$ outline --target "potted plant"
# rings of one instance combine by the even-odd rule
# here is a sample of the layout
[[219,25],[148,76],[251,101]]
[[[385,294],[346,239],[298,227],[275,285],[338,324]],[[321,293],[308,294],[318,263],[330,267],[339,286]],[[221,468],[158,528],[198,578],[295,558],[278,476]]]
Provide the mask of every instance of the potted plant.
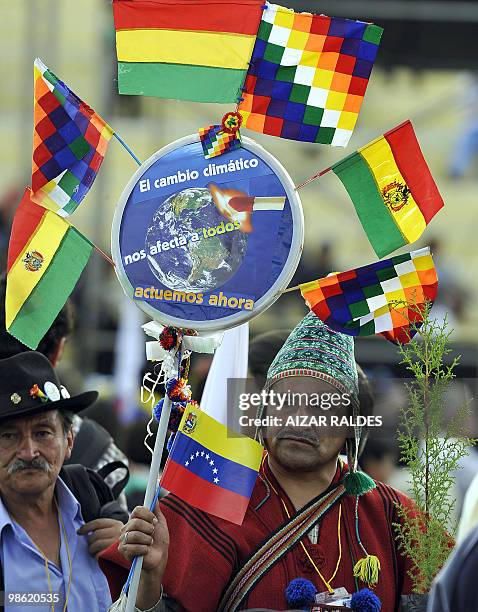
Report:
[[395,525],[400,549],[411,560],[412,568],[410,575],[413,585],[413,594],[402,597],[402,612],[419,612],[426,610],[427,594],[434,578],[449,556],[454,541],[450,533],[454,533],[453,514],[456,501],[450,493],[454,482],[454,473],[459,467],[459,462],[468,452],[470,445],[476,442],[467,436],[466,429],[471,410],[468,403],[459,407],[452,418],[446,421],[444,408],[446,392],[450,387],[459,358],[445,359],[450,352],[449,337],[451,333],[445,319],[441,324],[430,317],[431,304],[427,304],[423,313],[424,319],[414,340],[398,347],[402,363],[411,374],[411,378],[406,384],[408,392],[408,403],[401,411],[398,437],[401,459],[409,471],[410,494],[415,504],[414,510],[398,507],[399,522]]

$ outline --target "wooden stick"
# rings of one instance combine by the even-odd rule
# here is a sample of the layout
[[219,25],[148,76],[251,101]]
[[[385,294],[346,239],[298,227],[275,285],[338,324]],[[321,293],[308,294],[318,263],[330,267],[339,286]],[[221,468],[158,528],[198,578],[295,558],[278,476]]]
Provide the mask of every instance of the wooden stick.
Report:
[[109,263],[114,267],[115,267],[115,264],[113,260],[103,251],[97,246],[95,245],[93,245],[96,251]]
[[332,170],[332,167],[328,167],[315,175],[307,179],[307,180],[300,184],[295,187],[296,192],[297,191],[310,183],[318,178],[322,176],[331,170]]
[[298,290],[300,289],[300,285],[299,285],[285,289],[282,293],[286,293]]

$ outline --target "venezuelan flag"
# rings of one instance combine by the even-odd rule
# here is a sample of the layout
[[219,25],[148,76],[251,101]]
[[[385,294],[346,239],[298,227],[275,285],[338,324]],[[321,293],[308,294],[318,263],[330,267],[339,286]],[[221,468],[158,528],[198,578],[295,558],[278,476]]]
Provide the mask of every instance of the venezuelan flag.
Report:
[[26,188],[24,195],[14,217],[8,251],[7,278],[5,309],[6,328],[8,332],[30,348],[35,350],[73,290],[86,264],[93,248],[91,242],[60,216],[32,202],[30,190]]
[[383,257],[403,246],[418,240],[433,217],[444,205],[442,199],[424,158],[410,121],[408,120],[332,166],[332,170],[340,179],[352,200],[363,227],[378,257]]
[[161,486],[195,507],[236,524],[242,524],[258,473],[262,457],[263,448],[259,443],[247,437],[236,434],[204,412],[194,407],[189,407],[185,411],[161,479]]
[[118,66],[118,83],[119,93],[203,102],[225,103],[238,101],[251,57],[262,13],[263,0],[113,0]]

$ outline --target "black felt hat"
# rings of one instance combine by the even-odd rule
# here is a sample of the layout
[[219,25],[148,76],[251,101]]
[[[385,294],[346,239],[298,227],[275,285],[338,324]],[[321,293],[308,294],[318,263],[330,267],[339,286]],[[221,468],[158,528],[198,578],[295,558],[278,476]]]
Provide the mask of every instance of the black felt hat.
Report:
[[72,397],[61,384],[56,373],[49,360],[40,352],[28,351],[0,360],[0,420],[30,415],[56,409],[70,411],[77,413],[89,406],[97,399],[98,395],[97,391],[91,391]]

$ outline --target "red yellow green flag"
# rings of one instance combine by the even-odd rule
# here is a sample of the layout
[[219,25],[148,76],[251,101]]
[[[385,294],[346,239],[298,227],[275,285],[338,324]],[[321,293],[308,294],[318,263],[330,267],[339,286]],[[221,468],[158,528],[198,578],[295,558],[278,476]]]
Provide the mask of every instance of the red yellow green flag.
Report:
[[378,257],[382,258],[400,247],[418,240],[433,217],[444,205],[442,199],[422,153],[411,122],[408,120],[332,166],[332,170],[340,179],[352,200],[363,227]]
[[32,202],[30,189],[26,188],[24,195],[14,217],[9,245],[7,271],[7,284],[5,306],[6,330],[20,341],[32,349],[36,348],[70,295],[87,263],[93,247],[91,242],[59,215]]
[[262,13],[263,0],[140,0],[113,0],[113,6],[118,64],[118,88],[120,94],[153,96],[163,98],[216,103],[237,102],[241,95],[242,88],[251,57]]

